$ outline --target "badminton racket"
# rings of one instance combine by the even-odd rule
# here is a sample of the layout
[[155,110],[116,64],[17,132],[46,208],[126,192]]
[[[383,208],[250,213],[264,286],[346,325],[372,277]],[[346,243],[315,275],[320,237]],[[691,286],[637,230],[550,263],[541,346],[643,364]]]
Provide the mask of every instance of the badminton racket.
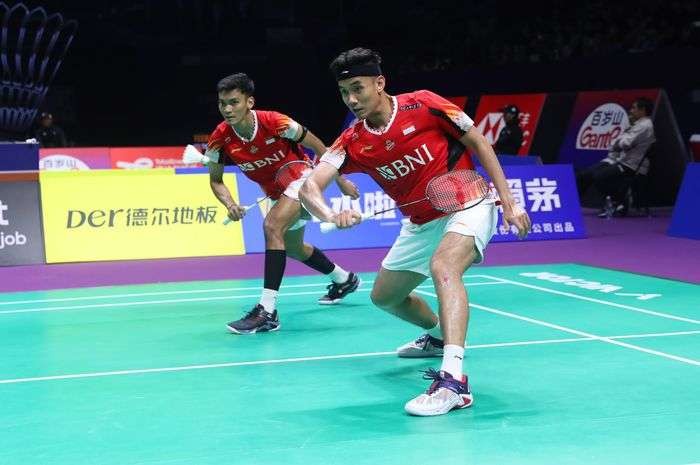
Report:
[[[491,190],[489,184],[478,172],[471,170],[456,170],[438,176],[430,180],[426,186],[425,197],[384,210],[362,214],[361,221],[377,215],[399,208],[427,201],[438,211],[451,213],[468,209],[478,205],[491,195]],[[321,232],[326,233],[338,229],[334,222],[321,222],[320,227]]]
[[[286,163],[279,168],[275,174],[274,182],[279,191],[283,192],[293,183],[303,178],[308,171],[313,169],[313,165],[309,162],[305,160],[295,160]],[[257,205],[270,198],[269,195],[251,204],[243,207],[246,212]],[[226,225],[234,221],[228,217],[224,220],[223,224]]]

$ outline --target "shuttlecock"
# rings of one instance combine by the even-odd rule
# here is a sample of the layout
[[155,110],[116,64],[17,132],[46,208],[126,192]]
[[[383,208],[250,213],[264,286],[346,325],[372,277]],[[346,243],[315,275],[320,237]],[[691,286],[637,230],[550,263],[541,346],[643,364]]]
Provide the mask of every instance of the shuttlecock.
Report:
[[195,147],[191,145],[187,145],[183,152],[182,161],[186,164],[199,163],[206,164],[211,162],[211,159],[207,156],[200,153]]

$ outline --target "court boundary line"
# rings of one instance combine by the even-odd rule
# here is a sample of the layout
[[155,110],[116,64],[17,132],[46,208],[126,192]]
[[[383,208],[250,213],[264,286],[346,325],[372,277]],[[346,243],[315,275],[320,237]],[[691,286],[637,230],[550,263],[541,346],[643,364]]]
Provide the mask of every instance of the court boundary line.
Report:
[[559,295],[578,299],[600,304],[611,306],[654,316],[695,324],[700,325],[700,320],[678,316],[666,313],[649,310],[638,307],[595,298],[558,290],[530,284],[505,278],[500,278],[495,276],[485,275],[483,277],[488,277],[505,283],[528,288]]
[[[148,305],[156,305],[191,302],[199,302],[242,299],[251,298],[259,298],[261,294],[230,295],[213,297],[202,297],[145,301],[105,303],[81,305],[28,308],[24,308],[9,310],[0,310],[0,316],[12,314],[45,312],[69,310],[77,310],[122,307],[130,307]],[[319,295],[320,291],[306,291],[304,292],[280,293],[280,297],[290,296],[313,295]],[[494,282],[470,283],[471,286],[494,285],[501,285],[505,283]],[[358,288],[355,292],[369,292],[372,288]],[[428,288],[433,288],[433,285],[421,285],[415,289]]]
[[[470,307],[476,308],[486,312],[503,316],[558,330],[583,337],[593,338],[599,341],[618,346],[684,363],[691,365],[700,366],[700,361],[663,352],[654,350],[615,340],[604,336],[600,336],[571,328],[528,317],[470,302]],[[437,298],[436,294],[418,290],[417,293]]]
[[[211,364],[187,365],[183,366],[107,371],[97,372],[8,379],[0,379],[0,385],[7,384],[13,384],[74,379],[79,379],[142,374],[174,372],[246,366],[268,365],[290,363],[375,357],[381,356],[396,355],[396,351],[383,351],[362,353],[304,357],[251,361],[227,362]],[[613,336],[591,336],[572,338],[565,338],[481,344],[468,346],[466,351],[493,348],[539,345],[595,341],[605,338],[615,340],[619,339],[640,338],[670,337],[694,334],[700,334],[700,330],[658,333],[649,333]]]
[[[237,288],[233,287],[223,288],[204,289],[161,291],[120,294],[106,294],[94,296],[86,296],[40,299],[32,299],[9,301],[0,301],[0,306],[58,302],[120,298],[140,297],[162,295],[172,295],[221,292],[234,291],[258,291],[262,289],[262,285],[253,287],[241,287]],[[312,287],[327,287],[328,281],[318,283],[281,285],[280,289]],[[487,278],[493,280],[493,278],[485,275],[478,274],[476,275],[468,275],[464,278]],[[467,283],[471,285],[494,284],[499,284],[498,282],[478,283]],[[363,283],[369,284],[374,282],[374,280],[362,280]],[[61,292],[60,291],[24,291],[27,292]],[[130,286],[139,286],[140,284],[132,285],[121,285],[117,287]],[[83,290],[90,289],[91,287],[79,288]],[[309,275],[315,277],[317,275]],[[186,285],[186,282],[181,283]]]

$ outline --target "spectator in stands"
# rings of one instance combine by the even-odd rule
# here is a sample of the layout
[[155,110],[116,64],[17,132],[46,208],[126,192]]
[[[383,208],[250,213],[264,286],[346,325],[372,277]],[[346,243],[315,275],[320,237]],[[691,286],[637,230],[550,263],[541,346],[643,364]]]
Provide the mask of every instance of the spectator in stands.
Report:
[[577,173],[577,186],[581,197],[592,183],[606,198],[606,202],[599,216],[604,217],[625,215],[629,206],[624,203],[625,192],[629,182],[623,182],[638,173],[644,175],[648,173],[649,161],[646,156],[655,139],[653,124],[650,117],[653,111],[653,104],[648,98],[639,98],[634,101],[629,110],[630,125],[614,142],[607,156],[601,161]]
[[508,105],[502,109],[506,126],[501,131],[496,142],[493,147],[495,152],[499,154],[517,155],[523,141],[523,133],[520,127],[519,110],[517,106],[513,105]]
[[39,126],[35,132],[35,138],[42,148],[60,147],[64,147],[68,146],[65,134],[62,128],[54,124],[53,117],[50,113],[45,112],[41,114],[39,121]]

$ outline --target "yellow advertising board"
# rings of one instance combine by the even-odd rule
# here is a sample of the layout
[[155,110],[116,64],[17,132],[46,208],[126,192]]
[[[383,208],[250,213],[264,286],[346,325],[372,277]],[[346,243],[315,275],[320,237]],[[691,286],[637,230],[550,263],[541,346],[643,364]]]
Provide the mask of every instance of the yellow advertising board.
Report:
[[[41,172],[40,177],[46,257],[47,263],[227,255],[239,255],[244,253],[243,231],[239,221],[223,227],[226,211],[211,192],[207,174],[176,175],[173,169],[149,170],[113,170]],[[225,174],[224,179],[234,198],[238,198],[236,181],[233,174]]]

